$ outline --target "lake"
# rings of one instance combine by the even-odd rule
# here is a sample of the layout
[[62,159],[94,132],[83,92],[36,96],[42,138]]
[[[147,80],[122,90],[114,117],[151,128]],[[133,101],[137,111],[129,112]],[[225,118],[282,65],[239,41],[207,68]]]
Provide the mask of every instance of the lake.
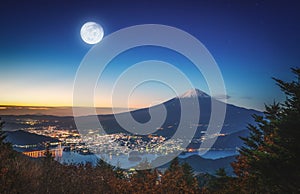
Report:
[[[93,154],[88,155],[84,155],[74,152],[70,151],[72,152],[63,152],[62,158],[57,159],[60,163],[71,164],[77,164],[89,162],[93,164],[94,165],[96,164],[98,159],[101,158],[113,165],[116,166],[126,169],[133,167],[137,165],[142,161],[144,160],[151,161],[160,156],[161,155],[146,153],[141,155],[142,159],[138,161],[128,160],[128,154],[115,155],[101,154],[101,156]],[[237,151],[233,150],[210,150],[200,157],[202,157],[208,159],[216,159],[237,155]],[[200,155],[200,153],[198,152],[191,152],[187,153],[183,153],[178,156],[180,158],[185,158],[189,157],[193,155]]]

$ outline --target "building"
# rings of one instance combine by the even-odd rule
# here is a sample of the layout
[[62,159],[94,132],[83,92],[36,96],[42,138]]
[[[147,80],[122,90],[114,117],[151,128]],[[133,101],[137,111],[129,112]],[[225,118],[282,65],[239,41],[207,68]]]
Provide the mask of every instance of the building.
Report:
[[47,147],[48,147],[50,152],[54,158],[58,159],[62,157],[63,149],[61,145],[61,142],[57,139],[46,136],[36,134],[27,132],[22,130],[19,130],[15,131],[7,131],[6,134],[6,141],[11,143],[13,147],[13,149],[26,155],[30,157],[36,158],[45,156],[46,148]]
[[[44,157],[46,152],[45,146],[39,146],[41,147],[25,148],[24,150],[24,148],[14,147],[15,150],[21,152],[25,155],[35,158]],[[57,145],[59,146],[51,146],[49,149],[50,154],[51,152],[52,157],[56,158],[61,158],[62,156],[63,150],[61,146],[61,144]]]

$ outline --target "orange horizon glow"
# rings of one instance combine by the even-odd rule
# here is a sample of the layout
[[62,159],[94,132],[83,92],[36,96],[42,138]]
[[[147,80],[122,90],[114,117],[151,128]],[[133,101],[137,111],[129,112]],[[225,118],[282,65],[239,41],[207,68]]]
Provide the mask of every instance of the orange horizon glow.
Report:
[[[89,107],[87,106],[77,106],[69,105],[47,104],[38,104],[20,103],[0,103],[0,110],[8,109],[6,108],[9,107],[28,107],[30,109],[40,109],[45,108],[43,109],[50,108],[56,108],[75,107]],[[114,107],[117,108],[127,108],[132,109],[147,108],[143,106],[141,107]],[[96,108],[114,108],[111,106],[93,106]]]
[[20,101],[20,95],[15,94],[13,95],[1,97],[0,106],[4,106],[37,107],[84,107],[110,108],[114,107],[117,108],[123,108],[136,109],[150,107],[154,105],[158,104],[164,101],[157,97],[156,98],[142,95],[133,97],[128,99],[127,103],[124,101],[117,100],[116,102],[112,102],[112,100],[109,94],[101,94],[96,97],[93,105],[84,102],[74,105],[72,101],[72,94],[68,93],[61,93],[61,95],[57,95],[59,93],[60,92],[52,92],[56,94],[56,95],[53,94],[41,92],[38,94],[35,90],[35,95],[31,94],[24,93]]

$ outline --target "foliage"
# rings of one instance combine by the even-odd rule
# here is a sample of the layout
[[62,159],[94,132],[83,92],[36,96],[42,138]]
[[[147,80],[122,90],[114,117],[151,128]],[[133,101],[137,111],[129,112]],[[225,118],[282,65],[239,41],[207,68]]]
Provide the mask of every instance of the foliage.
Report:
[[193,175],[191,168],[189,164],[185,163],[182,165],[179,164],[178,158],[176,158],[171,161],[171,163],[169,167],[161,178],[161,189],[163,193],[171,193],[175,191],[178,193],[199,193],[200,191],[197,180]]
[[292,72],[296,75],[297,81],[287,82],[274,78],[277,84],[286,95],[286,101],[282,104],[278,103],[274,103],[266,107],[266,111],[264,112],[264,116],[253,115],[257,125],[249,125],[250,136],[242,139],[246,145],[240,149],[240,155],[232,165],[237,176],[235,183],[237,189],[242,193],[295,193],[300,192],[300,170],[299,166],[300,162],[299,154],[300,146],[298,142],[300,138],[300,81],[300,69],[292,69]]
[[[184,172],[183,168],[179,163],[177,169],[168,169],[164,174],[156,169],[150,170],[144,170],[132,172],[118,168],[113,167],[100,159],[95,167],[89,163],[77,165],[63,165],[51,158],[46,157],[37,159],[33,159],[16,152],[9,147],[0,151],[0,193],[82,193],[80,192],[89,193],[199,193],[198,183],[194,181],[190,170]],[[191,167],[183,167],[187,169]]]

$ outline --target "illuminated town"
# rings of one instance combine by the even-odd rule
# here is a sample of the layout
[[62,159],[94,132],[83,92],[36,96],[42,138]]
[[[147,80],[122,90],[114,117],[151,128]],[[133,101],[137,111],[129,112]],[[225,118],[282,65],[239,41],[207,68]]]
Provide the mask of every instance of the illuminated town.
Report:
[[[97,130],[89,129],[86,135],[82,136],[73,126],[63,127],[60,126],[61,122],[57,120],[37,119],[25,118],[17,118],[16,122],[25,126],[21,130],[36,134],[50,137],[59,140],[62,150],[69,153],[70,151],[85,155],[96,153],[94,154],[123,155],[127,155],[133,151],[137,151],[140,153],[145,153],[158,155],[163,155],[181,152],[197,152],[199,149],[191,147],[186,148],[186,143],[191,143],[198,144],[205,140],[204,136],[198,139],[194,139],[191,141],[179,138],[175,139],[172,138],[168,139],[162,136],[154,135],[146,135],[142,136],[138,135],[133,135],[122,133],[109,134],[101,135],[97,133]],[[39,152],[27,154],[27,155],[37,157],[43,156],[42,149]],[[52,150],[56,155],[61,156],[61,154],[57,154],[58,147]],[[226,136],[226,134],[217,134],[214,136]]]

